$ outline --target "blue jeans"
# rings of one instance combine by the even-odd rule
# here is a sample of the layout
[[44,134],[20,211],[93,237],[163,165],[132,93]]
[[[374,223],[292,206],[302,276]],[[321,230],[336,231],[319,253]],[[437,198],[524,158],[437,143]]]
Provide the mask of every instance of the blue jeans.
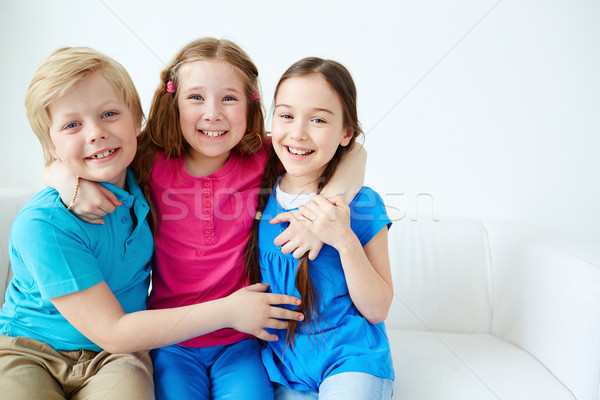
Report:
[[275,384],[275,400],[390,400],[393,392],[393,380],[389,379],[379,378],[368,374],[357,372],[346,372],[329,376],[321,383],[318,393],[309,391],[295,391],[279,384]]
[[151,355],[154,366],[154,379],[156,399],[161,400],[203,399],[224,400],[255,400],[273,399],[273,387],[268,378],[260,357],[260,345],[253,339],[248,339],[234,344],[201,348],[196,348],[174,345],[152,350]]

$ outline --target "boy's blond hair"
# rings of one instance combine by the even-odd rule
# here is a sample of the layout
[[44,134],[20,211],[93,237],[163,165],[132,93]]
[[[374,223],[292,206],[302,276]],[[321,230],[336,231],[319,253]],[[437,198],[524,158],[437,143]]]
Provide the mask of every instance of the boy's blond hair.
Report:
[[55,159],[52,153],[53,145],[50,137],[49,130],[52,122],[49,111],[49,105],[61,96],[89,74],[93,72],[98,72],[108,81],[121,96],[131,113],[134,122],[141,127],[144,116],[138,93],[129,74],[121,64],[109,57],[93,49],[86,47],[67,47],[55,51],[39,66],[30,84],[25,100],[26,111],[31,127],[43,146],[45,163],[50,164]]

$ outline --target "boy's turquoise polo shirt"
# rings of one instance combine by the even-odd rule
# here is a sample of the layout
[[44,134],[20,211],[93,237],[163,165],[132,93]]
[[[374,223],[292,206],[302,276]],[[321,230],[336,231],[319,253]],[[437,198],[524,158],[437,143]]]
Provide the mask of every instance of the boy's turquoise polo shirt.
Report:
[[4,306],[0,312],[0,332],[13,336],[26,336],[49,344],[57,350],[84,350],[100,351],[101,349],[75,329],[53,306],[50,299],[83,290],[103,281],[107,283],[126,313],[144,310],[146,305],[153,250],[153,238],[146,218],[149,212],[149,206],[136,182],[132,171],[128,169],[126,182],[129,192],[110,184],[101,183],[112,191],[123,204],[112,213],[105,216],[103,225],[90,224],[82,221],[67,210],[56,190],[47,188],[41,191],[28,202],[16,217],[11,229],[9,244],[10,260],[14,276],[7,289]]

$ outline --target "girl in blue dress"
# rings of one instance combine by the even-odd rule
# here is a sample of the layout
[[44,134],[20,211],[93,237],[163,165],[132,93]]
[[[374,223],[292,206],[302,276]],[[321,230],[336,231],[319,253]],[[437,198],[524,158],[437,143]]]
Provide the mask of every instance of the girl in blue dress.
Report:
[[[269,282],[271,291],[301,297],[302,303],[298,310],[304,314],[304,321],[290,324],[287,333],[271,329],[280,339],[266,344],[262,352],[262,360],[275,387],[276,399],[391,399],[394,375],[389,345],[384,325],[393,295],[387,243],[388,228],[391,224],[380,196],[370,188],[363,187],[348,206],[341,197],[327,198],[318,195],[362,131],[357,116],[355,85],[348,70],[337,62],[318,58],[305,58],[292,65],[284,74],[276,87],[272,135],[273,148],[263,182],[263,191],[259,197],[258,209],[247,251],[247,270],[252,282]],[[309,261],[308,252],[298,260],[291,254],[283,254],[278,236],[292,218],[301,220],[309,231],[325,244],[319,254]]]

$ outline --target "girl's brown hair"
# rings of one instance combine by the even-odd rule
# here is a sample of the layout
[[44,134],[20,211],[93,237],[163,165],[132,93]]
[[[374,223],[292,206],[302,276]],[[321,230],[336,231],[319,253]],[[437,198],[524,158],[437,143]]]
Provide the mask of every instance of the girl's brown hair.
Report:
[[[298,61],[288,68],[279,81],[275,90],[275,99],[282,83],[291,78],[319,74],[327,81],[333,91],[338,95],[342,106],[344,127],[352,129],[352,138],[347,146],[339,146],[336,152],[326,167],[318,182],[318,193],[327,184],[343,157],[348,153],[356,139],[362,132],[357,113],[357,94],[355,84],[349,71],[342,65],[335,61],[313,57],[309,57]],[[308,332],[310,321],[318,316],[317,307],[318,294],[312,283],[309,271],[308,254],[304,254],[298,262],[295,285],[303,301],[297,310],[305,315],[304,323]],[[265,172],[258,200],[257,212],[263,212],[280,172],[279,161],[275,152],[272,148]],[[253,225],[250,238],[246,250],[246,269],[251,283],[261,282],[261,272],[259,263],[258,234],[259,220],[255,219]],[[295,333],[297,324],[295,320],[290,322],[287,332],[286,341],[293,346]]]
[[[178,157],[184,154],[188,147],[181,131],[177,95],[180,85],[180,70],[187,63],[204,60],[217,60],[226,62],[234,68],[244,80],[248,106],[246,131],[240,142],[234,149],[243,155],[253,153],[261,148],[265,134],[264,125],[264,114],[261,101],[254,98],[256,93],[260,92],[257,68],[248,55],[237,45],[229,40],[206,37],[192,41],[181,49],[160,75],[161,82],[155,92],[149,114],[147,123],[139,138],[137,153],[132,165],[137,177],[139,184],[154,210],[154,206],[150,195],[149,182],[155,158],[160,151],[164,152],[167,157]],[[173,82],[174,92],[167,92],[167,82]]]

